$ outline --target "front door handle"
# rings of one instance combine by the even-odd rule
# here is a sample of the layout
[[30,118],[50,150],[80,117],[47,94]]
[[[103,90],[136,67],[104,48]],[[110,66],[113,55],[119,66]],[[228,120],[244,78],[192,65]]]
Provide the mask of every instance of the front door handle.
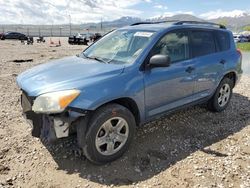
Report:
[[189,66],[186,70],[186,72],[190,73],[195,70],[195,68],[191,66]]
[[226,62],[226,60],[222,59],[220,62],[220,64],[224,65]]

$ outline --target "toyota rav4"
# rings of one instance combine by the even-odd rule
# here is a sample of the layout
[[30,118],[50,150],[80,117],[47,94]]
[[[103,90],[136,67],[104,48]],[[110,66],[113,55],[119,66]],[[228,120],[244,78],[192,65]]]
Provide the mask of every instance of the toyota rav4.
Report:
[[215,112],[223,111],[228,105],[232,96],[232,90],[239,80],[242,73],[241,64],[242,59],[241,54],[236,48],[232,33],[221,25],[205,22],[180,21],[174,22],[154,23],[146,22],[138,23],[113,31],[109,33],[78,55],[61,59],[45,64],[40,65],[26,71],[18,76],[17,82],[22,91],[21,103],[25,117],[32,123],[32,135],[49,141],[68,136],[72,133],[76,133],[76,137],[79,145],[88,159],[94,163],[103,164],[119,158],[128,148],[134,135],[136,126],[142,125],[161,116],[188,106],[207,103],[208,109]]

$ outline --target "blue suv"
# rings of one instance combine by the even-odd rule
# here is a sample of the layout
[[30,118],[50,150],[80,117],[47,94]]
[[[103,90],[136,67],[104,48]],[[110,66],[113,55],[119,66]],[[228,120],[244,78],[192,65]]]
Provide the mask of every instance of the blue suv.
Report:
[[135,128],[158,117],[188,106],[205,103],[210,111],[219,112],[225,109],[229,104],[234,86],[239,80],[242,73],[241,65],[242,57],[240,52],[236,48],[232,33],[223,26],[214,23],[202,22],[179,21],[175,22],[154,23],[146,22],[138,23],[112,31],[90,46],[79,55],[56,60],[47,64],[43,64],[26,71],[18,76],[17,82],[22,91],[21,103],[25,117],[32,123],[32,135],[48,142],[76,133],[78,144],[88,159],[94,163],[101,164],[112,161],[120,157],[129,147],[135,132]]

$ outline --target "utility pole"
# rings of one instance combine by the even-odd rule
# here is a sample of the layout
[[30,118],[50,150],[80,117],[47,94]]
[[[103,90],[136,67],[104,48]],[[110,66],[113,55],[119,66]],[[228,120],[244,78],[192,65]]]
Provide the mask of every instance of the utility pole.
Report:
[[62,35],[62,29],[63,27],[58,28],[60,29],[60,38]]
[[103,19],[101,17],[101,32],[103,28]]
[[70,35],[71,37],[71,15],[69,13],[69,25]]
[[38,28],[39,36],[40,38],[41,34],[40,27]]
[[53,36],[53,23],[52,21],[51,32],[51,36]]

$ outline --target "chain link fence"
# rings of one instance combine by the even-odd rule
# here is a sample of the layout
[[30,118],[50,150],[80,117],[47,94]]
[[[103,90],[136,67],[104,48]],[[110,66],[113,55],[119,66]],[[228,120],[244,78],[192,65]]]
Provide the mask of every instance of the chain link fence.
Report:
[[73,35],[77,33],[99,33],[104,34],[116,28],[110,27],[101,27],[103,28],[91,26],[93,27],[89,27],[78,25],[1,25],[0,28],[0,33],[3,33],[8,31],[15,32],[19,32],[27,35],[28,36],[39,37],[37,36],[50,37],[67,37],[71,35]]

